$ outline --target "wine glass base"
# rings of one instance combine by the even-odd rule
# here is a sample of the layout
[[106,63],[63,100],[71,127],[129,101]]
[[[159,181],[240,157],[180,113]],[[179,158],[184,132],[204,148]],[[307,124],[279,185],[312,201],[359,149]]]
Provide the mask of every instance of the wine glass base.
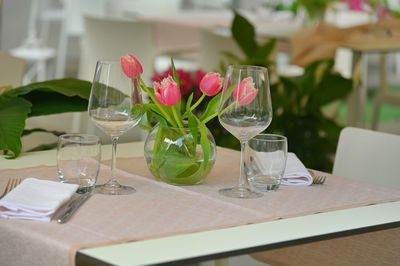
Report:
[[250,190],[249,188],[241,187],[233,187],[231,188],[220,189],[219,192],[219,193],[225,196],[233,198],[258,198],[263,196],[263,194],[255,191]]
[[126,195],[131,194],[136,192],[135,188],[134,188],[130,186],[126,186],[118,184],[119,183],[111,185],[107,183],[106,184],[100,185],[96,185],[95,189],[95,193],[110,195]]

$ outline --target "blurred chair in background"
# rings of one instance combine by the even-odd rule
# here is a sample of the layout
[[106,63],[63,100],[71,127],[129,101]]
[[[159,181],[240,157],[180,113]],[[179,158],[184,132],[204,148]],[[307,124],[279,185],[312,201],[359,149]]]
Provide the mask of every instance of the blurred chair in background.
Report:
[[107,0],[63,0],[63,6],[57,51],[56,70],[55,77],[60,78],[64,77],[66,73],[67,60],[69,52],[71,52],[71,40],[82,38],[85,32],[84,19],[85,15],[98,16],[105,16],[107,7]]
[[22,58],[28,62],[28,69],[25,75],[23,80],[23,84],[27,84],[36,81],[42,81],[48,79],[48,65],[50,61],[54,59],[56,55],[56,51],[54,48],[46,46],[41,39],[38,34],[38,24],[41,10],[43,6],[40,0],[31,0],[30,3],[30,10],[28,24],[28,28],[27,37],[24,41],[21,46],[11,49],[10,53],[16,57]]
[[4,86],[18,87],[22,84],[23,78],[26,68],[27,62],[23,59],[13,56],[8,53],[0,51],[0,88]]
[[79,78],[92,81],[97,60],[102,59],[118,59],[123,55],[130,53],[134,55],[139,59],[143,66],[143,79],[149,83],[154,70],[154,61],[157,54],[154,39],[153,27],[150,23],[114,18],[87,16],[85,18],[85,33],[82,38],[81,43],[81,55],[79,67]]
[[333,170],[333,174],[337,176],[342,176],[353,179],[364,181],[391,188],[396,188],[400,189],[400,175],[399,177],[400,167],[399,161],[400,155],[400,136],[396,135],[359,128],[347,127],[342,130],[339,138]]
[[[92,81],[96,64],[99,59],[112,59],[117,60],[123,55],[130,53],[137,57],[143,65],[143,79],[149,84],[154,71],[154,63],[157,52],[155,47],[153,27],[151,23],[121,19],[103,17],[85,16],[85,33],[82,38],[81,47],[81,55],[79,69],[79,78]],[[85,112],[80,119],[82,128],[87,127],[86,131],[92,133],[96,132],[105,142],[109,142],[109,137],[104,135],[101,130],[98,130],[88,118]],[[124,134],[121,138],[121,142],[142,139],[143,132],[138,127],[131,130],[129,134]]]

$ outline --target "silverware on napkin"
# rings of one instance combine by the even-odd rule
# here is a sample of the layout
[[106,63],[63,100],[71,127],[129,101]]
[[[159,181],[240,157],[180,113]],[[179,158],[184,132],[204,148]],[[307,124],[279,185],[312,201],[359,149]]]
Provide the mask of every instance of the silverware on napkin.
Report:
[[91,196],[91,193],[86,193],[77,197],[76,199],[69,203],[59,216],[57,220],[58,223],[64,223],[68,221],[69,219],[78,208]]

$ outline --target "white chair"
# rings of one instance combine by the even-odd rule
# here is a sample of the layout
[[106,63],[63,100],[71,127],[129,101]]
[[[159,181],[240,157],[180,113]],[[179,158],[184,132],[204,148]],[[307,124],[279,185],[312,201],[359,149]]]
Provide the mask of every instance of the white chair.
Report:
[[57,78],[61,78],[65,76],[65,72],[70,45],[72,39],[76,39],[81,38],[84,34],[84,17],[87,15],[95,15],[100,16],[105,15],[107,6],[107,0],[63,0],[64,6],[63,6],[57,51],[56,67],[56,71],[55,75]]
[[[154,64],[156,53],[152,24],[144,22],[112,18],[89,16],[85,16],[85,33],[83,36],[81,44],[81,55],[79,69],[79,78],[92,81],[93,79],[96,63],[99,59],[113,59],[117,60],[123,55],[130,53],[136,56],[142,64],[144,72],[142,76],[145,82],[149,83],[154,72]],[[101,136],[103,142],[109,142],[109,137],[96,128],[91,121],[88,121],[87,114],[82,114],[82,118],[75,118],[81,121],[82,130],[91,133],[95,133]],[[143,132],[136,127],[121,137],[121,142],[143,139]]]
[[154,63],[156,52],[153,31],[153,27],[150,23],[112,18],[89,16],[85,16],[85,33],[82,38],[81,47],[81,55],[79,69],[79,78],[92,81],[97,60],[102,59],[118,59],[123,55],[130,53],[136,56],[142,63],[144,72],[143,77],[146,82],[150,81],[154,68]]
[[341,176],[365,181],[392,188],[400,188],[400,135],[396,135],[359,128],[347,127],[342,130],[339,140],[333,170],[333,174],[337,176]]
[[5,52],[0,51],[0,87],[7,86],[16,87],[21,85],[26,68],[26,61],[20,58],[15,57]]
[[13,56],[21,58],[25,60],[29,63],[28,69],[24,77],[23,83],[25,84],[30,83],[36,81],[42,81],[47,79],[49,70],[48,65],[51,60],[55,58],[56,52],[54,48],[44,45],[42,39],[38,35],[37,23],[38,23],[41,10],[41,0],[33,0],[30,4],[30,11],[28,25],[27,37],[24,41],[21,46],[11,49],[10,52]]

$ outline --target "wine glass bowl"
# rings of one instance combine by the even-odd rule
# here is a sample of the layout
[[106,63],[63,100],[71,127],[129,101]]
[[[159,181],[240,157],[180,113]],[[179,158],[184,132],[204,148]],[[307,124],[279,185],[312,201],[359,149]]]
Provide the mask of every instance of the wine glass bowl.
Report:
[[119,137],[127,131],[138,124],[141,118],[141,114],[140,110],[141,98],[140,89],[136,79],[131,79],[124,74],[119,61],[105,60],[100,60],[97,63],[89,99],[88,110],[89,116],[96,126],[102,130],[111,137],[112,145],[112,153],[111,176],[108,182],[102,185],[96,186],[96,192],[104,194],[118,195],[123,194],[129,194],[135,192],[134,187],[120,185],[115,178],[116,156],[116,149]]
[[264,195],[252,190],[250,187],[244,171],[244,156],[248,140],[265,130],[269,125],[272,119],[272,107],[270,93],[268,71],[265,67],[240,65],[232,65],[228,67],[224,81],[222,94],[218,116],[219,120],[222,126],[239,140],[241,145],[241,158],[239,184],[235,187],[221,189],[219,192],[225,196],[237,198],[255,198]]

